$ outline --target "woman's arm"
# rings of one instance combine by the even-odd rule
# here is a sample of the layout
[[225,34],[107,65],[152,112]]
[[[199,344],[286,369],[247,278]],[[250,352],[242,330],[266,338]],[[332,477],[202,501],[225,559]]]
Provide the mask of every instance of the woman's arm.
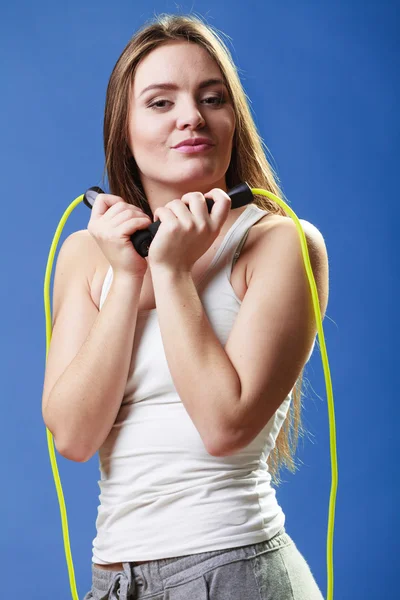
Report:
[[151,270],[159,324],[167,361],[177,392],[200,435],[208,452],[212,455],[216,455],[220,448],[220,432],[223,431],[227,413],[234,411],[240,397],[240,380],[229,358],[211,326],[195,287],[191,273],[168,270],[164,267],[156,267]]
[[[299,234],[293,221],[286,219],[266,225],[256,255],[257,262],[250,279],[248,288],[224,349],[206,316],[190,273],[171,272],[162,267],[151,269],[161,333],[168,363],[175,386],[186,409],[210,454],[221,456],[231,454],[249,444],[267,423],[293,387],[307,359],[317,331],[310,290],[302,257]],[[323,318],[328,300],[328,258],[323,238],[317,228],[302,220]]]
[[106,438],[114,423],[122,401],[130,365],[140,294],[143,278],[134,279],[130,277],[114,275],[114,280],[100,312],[91,299],[84,257],[92,253],[94,241],[86,235],[76,232],[60,250],[54,282],[54,324],[47,362],[42,404],[42,411],[44,422],[53,435],[57,449],[66,458],[80,462],[88,460],[98,449]]

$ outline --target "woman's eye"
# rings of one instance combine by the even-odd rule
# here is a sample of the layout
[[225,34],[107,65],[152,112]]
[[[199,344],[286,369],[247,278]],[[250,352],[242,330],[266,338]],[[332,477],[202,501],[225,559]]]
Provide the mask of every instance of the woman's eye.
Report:
[[214,96],[206,98],[206,100],[212,100],[217,101],[212,103],[213,104],[220,104],[224,103],[224,97],[222,96]]
[[[213,104],[217,105],[222,104],[225,102],[223,96],[211,96],[213,97],[208,97],[203,100],[211,100],[214,102],[207,102],[207,104]],[[159,108],[163,108],[166,106],[161,106],[159,105],[166,102],[170,102],[167,100],[159,100],[150,105],[149,104],[149,108],[153,108],[154,107]]]
[[158,108],[162,108],[165,106],[160,106],[161,103],[169,102],[166,100],[160,100],[156,102],[153,102],[155,103],[149,105],[149,108],[157,107]]

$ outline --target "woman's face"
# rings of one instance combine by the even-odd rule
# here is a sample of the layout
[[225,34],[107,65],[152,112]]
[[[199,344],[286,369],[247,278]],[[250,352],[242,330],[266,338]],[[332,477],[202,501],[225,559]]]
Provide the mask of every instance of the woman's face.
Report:
[[[223,79],[220,69],[204,48],[194,43],[178,42],[169,42],[152,51],[139,62],[132,85],[129,112],[129,146],[137,164],[146,195],[165,189],[199,191],[205,193],[214,187],[225,188],[225,175],[230,163],[235,124],[235,114],[227,89],[223,83],[217,83],[201,88],[201,83],[210,79]],[[203,152],[187,154],[173,148],[176,144],[193,137],[209,137],[215,145]],[[156,88],[144,91],[149,86],[162,83],[173,83],[177,89],[166,89]]]

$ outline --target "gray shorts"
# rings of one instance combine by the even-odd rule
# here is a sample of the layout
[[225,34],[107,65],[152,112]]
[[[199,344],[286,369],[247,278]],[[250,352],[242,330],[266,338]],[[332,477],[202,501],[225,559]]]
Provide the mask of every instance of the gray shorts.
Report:
[[117,571],[102,570],[92,565],[92,589],[85,596],[83,600],[267,600],[324,600],[307,562],[283,527],[274,537],[267,541],[235,548],[212,551],[175,558],[160,559],[140,565],[130,562],[123,563],[123,570]]

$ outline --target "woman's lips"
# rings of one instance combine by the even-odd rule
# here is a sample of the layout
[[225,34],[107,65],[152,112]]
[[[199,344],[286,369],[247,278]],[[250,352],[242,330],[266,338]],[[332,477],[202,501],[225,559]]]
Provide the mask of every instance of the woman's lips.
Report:
[[185,145],[175,148],[173,148],[177,151],[185,153],[194,153],[203,152],[211,149],[215,147],[214,146],[209,144],[200,144],[196,145]]

